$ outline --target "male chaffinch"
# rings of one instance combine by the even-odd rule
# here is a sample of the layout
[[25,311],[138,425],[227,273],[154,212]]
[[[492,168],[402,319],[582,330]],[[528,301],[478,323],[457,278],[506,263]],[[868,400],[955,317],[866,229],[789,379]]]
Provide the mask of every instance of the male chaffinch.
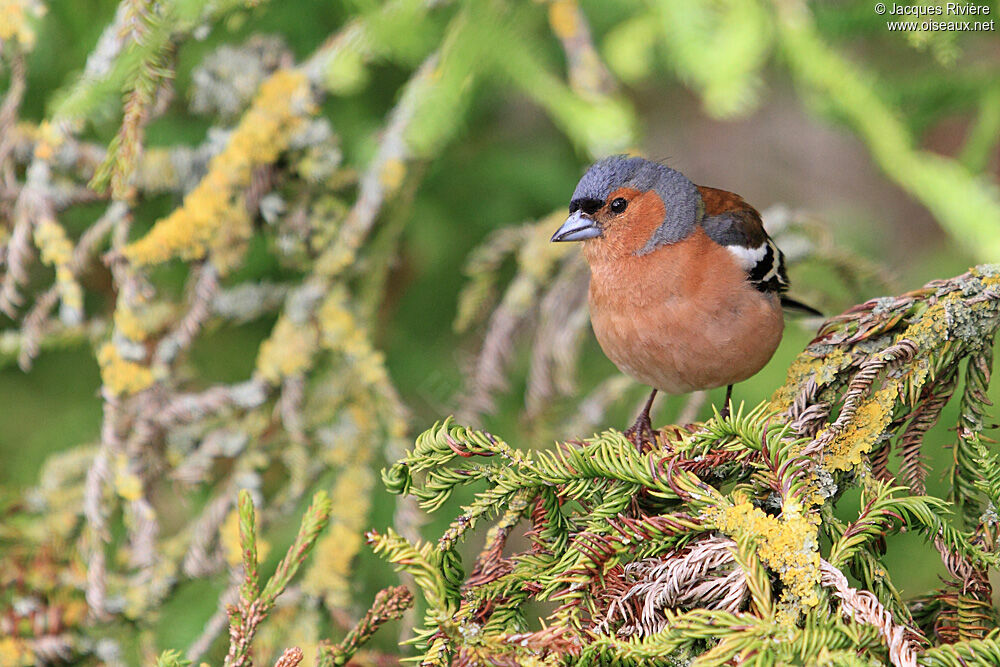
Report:
[[646,438],[655,443],[649,412],[658,390],[672,395],[727,386],[724,414],[728,414],[733,384],[753,376],[770,360],[780,341],[784,327],[783,306],[820,314],[812,308],[783,296],[788,284],[783,255],[764,230],[759,213],[735,193],[694,184],[680,172],[640,157],[612,156],[593,164],[577,185],[570,203],[568,220],[553,234],[552,242],[580,241],[590,269],[589,304],[593,329],[604,352],[622,372],[653,388],[644,408],[626,435],[641,448]]

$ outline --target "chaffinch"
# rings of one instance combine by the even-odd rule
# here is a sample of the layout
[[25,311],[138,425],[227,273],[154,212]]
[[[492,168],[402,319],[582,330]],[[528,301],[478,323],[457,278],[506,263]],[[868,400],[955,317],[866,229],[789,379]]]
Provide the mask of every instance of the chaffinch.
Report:
[[589,304],[593,329],[604,352],[622,372],[654,389],[635,423],[624,433],[641,448],[646,438],[655,443],[649,412],[658,390],[672,395],[727,386],[724,414],[728,414],[733,385],[754,375],[770,360],[780,341],[784,327],[783,306],[820,314],[812,308],[783,296],[789,286],[782,254],[764,230],[759,213],[735,193],[694,184],[680,172],[640,157],[612,156],[592,165],[577,185],[570,203],[568,220],[553,234],[552,242],[580,241],[590,269]]

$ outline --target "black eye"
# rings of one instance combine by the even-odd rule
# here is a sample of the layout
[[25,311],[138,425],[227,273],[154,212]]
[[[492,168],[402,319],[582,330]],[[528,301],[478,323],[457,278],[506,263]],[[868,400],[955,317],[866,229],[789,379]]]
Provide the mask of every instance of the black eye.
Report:
[[618,214],[622,213],[626,208],[628,203],[626,199],[622,198],[617,198],[610,203],[610,209],[613,213]]

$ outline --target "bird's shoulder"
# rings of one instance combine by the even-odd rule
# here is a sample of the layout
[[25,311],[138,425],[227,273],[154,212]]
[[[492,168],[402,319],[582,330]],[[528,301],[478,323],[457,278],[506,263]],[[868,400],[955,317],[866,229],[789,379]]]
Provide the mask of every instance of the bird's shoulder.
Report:
[[747,280],[762,292],[783,292],[789,288],[783,254],[765,231],[760,214],[739,195],[725,190],[703,186],[697,186],[704,204],[704,214],[701,224],[710,239],[728,250],[747,273]]

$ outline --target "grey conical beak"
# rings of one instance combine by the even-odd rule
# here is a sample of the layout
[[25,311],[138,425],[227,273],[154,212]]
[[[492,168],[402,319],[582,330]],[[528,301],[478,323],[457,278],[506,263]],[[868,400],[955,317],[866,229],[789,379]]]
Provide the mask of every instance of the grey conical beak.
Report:
[[601,231],[596,221],[585,215],[579,210],[573,212],[551,238],[551,242],[557,242],[580,241],[597,237],[601,235]]

